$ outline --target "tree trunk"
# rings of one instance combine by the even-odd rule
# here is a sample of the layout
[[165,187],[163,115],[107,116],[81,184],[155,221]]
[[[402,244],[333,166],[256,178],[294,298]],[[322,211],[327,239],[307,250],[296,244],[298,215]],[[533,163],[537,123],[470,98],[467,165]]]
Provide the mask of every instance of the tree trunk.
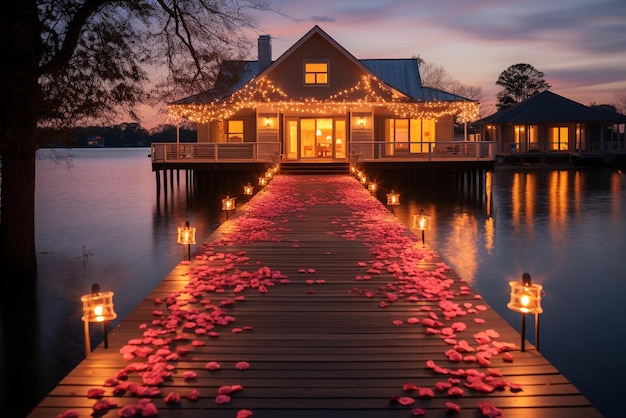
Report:
[[21,131],[16,134],[24,136],[16,141],[14,146],[5,147],[2,153],[1,213],[0,218],[0,259],[2,275],[8,279],[6,285],[20,285],[27,281],[32,285],[36,279],[37,269],[35,243],[35,159],[36,145],[35,134]]
[[9,2],[3,12],[0,37],[0,56],[4,57],[0,66],[0,83],[7,108],[0,117],[0,146],[1,168],[0,200],[0,270],[3,276],[3,288],[0,294],[0,302],[13,305],[18,302],[11,299],[11,290],[33,288],[37,274],[35,242],[35,162],[37,143],[36,133],[40,112],[40,92],[38,77],[41,45],[36,3],[32,0]]

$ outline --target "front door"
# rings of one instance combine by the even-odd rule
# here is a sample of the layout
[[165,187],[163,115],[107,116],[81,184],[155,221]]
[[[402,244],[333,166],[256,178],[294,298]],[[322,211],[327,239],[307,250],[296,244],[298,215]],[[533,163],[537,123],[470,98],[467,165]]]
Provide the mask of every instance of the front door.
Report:
[[346,133],[346,119],[342,117],[338,118],[297,118],[287,117],[285,120],[285,144],[286,156],[288,160],[309,159],[329,159],[345,159]]

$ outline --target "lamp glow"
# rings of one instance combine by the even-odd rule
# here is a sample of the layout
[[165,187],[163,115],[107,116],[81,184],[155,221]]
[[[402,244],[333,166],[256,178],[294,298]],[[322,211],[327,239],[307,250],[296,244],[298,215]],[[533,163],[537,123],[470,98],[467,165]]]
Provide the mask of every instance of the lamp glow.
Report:
[[235,210],[235,198],[228,195],[227,194],[226,198],[222,199],[222,210],[227,212],[226,213],[226,219],[228,219],[228,215],[230,210]]
[[413,228],[417,229],[421,231],[423,245],[425,245],[425,241],[424,232],[426,230],[431,230],[432,221],[432,217],[430,215],[426,215],[423,210],[420,210],[419,214],[413,216]]
[[244,195],[252,195],[253,193],[253,187],[249,182],[243,187],[243,191]]
[[189,221],[186,221],[185,226],[177,228],[177,243],[187,246],[187,255],[188,255],[187,259],[190,260],[190,247],[192,244],[196,244],[195,238],[196,228],[189,225]]
[[531,284],[531,276],[527,273],[522,274],[522,281],[510,281],[509,284],[511,289],[510,296],[510,302],[506,305],[509,309],[522,314],[521,351],[525,352],[525,314],[535,314],[535,345],[539,350],[539,316],[543,311],[541,306],[541,302],[543,291],[543,287],[538,284]]
[[397,193],[392,189],[390,193],[387,194],[387,205],[391,206],[395,206],[400,204],[400,195]]
[[84,323],[85,335],[85,349],[86,357],[90,355],[91,350],[90,346],[89,329],[89,323],[103,323],[104,331],[104,347],[108,349],[108,334],[107,329],[108,325],[108,321],[115,319],[117,315],[114,310],[113,297],[113,291],[101,292],[99,284],[95,283],[92,286],[91,293],[81,296],[81,301],[83,305],[83,315],[81,319]]

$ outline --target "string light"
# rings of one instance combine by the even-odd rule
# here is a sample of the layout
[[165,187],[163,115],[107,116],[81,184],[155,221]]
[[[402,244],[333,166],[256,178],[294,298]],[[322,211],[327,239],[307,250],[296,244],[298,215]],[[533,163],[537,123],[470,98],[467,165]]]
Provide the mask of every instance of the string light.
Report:
[[227,99],[203,103],[170,104],[168,108],[169,117],[176,121],[186,119],[192,122],[204,124],[214,120],[227,120],[242,109],[255,109],[259,106],[274,112],[308,115],[331,114],[345,114],[351,109],[366,106],[384,108],[394,113],[395,117],[417,119],[432,119],[437,120],[444,116],[456,115],[460,122],[475,120],[479,114],[478,102],[470,101],[453,101],[415,102],[407,95],[382,82],[376,76],[366,75],[354,86],[334,94],[323,100],[312,98],[291,98],[279,87],[266,77],[254,78]]

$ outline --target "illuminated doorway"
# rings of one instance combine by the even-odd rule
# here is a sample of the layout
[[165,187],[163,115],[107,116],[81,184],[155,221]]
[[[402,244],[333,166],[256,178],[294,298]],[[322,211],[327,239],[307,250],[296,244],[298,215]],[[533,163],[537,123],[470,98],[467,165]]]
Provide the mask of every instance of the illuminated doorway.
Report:
[[[299,138],[300,142],[300,159],[341,159],[345,158],[345,145],[346,123],[345,118],[300,118]],[[287,131],[288,136],[286,140],[291,150],[293,145],[293,128]],[[288,120],[293,123],[292,119]]]

